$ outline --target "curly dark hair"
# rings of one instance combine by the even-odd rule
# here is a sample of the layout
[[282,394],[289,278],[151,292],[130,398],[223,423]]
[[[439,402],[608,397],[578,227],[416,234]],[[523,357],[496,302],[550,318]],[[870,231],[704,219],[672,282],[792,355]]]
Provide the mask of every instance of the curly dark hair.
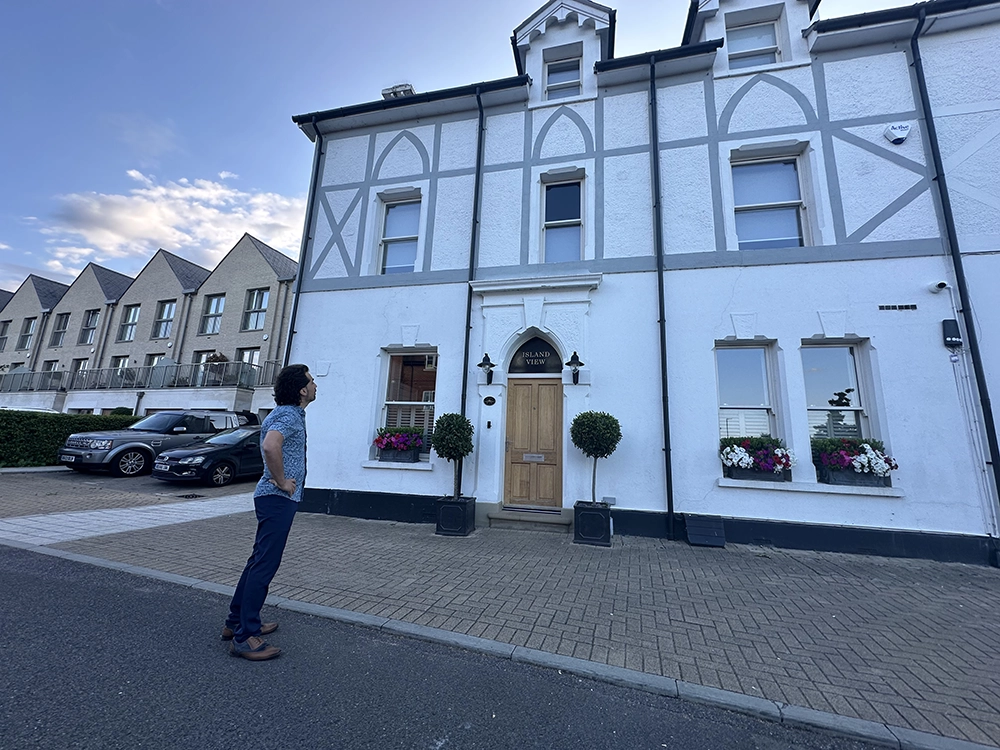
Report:
[[292,364],[283,368],[276,377],[273,394],[276,405],[293,405],[298,406],[300,402],[300,391],[308,385],[309,381],[307,376],[308,368],[305,364]]

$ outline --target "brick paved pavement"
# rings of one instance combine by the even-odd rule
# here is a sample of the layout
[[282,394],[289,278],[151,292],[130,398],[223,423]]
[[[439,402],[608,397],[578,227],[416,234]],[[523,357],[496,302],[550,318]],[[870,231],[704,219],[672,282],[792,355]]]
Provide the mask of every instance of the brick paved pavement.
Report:
[[[437,537],[432,527],[299,514],[271,594],[409,622],[678,679],[819,710],[991,745],[1000,744],[1000,570],[963,565],[730,545],[722,550],[620,535],[611,550],[575,545],[566,536],[482,528],[469,538]],[[254,521],[250,512],[164,527],[95,537],[54,545],[60,549],[234,586],[251,543]]]

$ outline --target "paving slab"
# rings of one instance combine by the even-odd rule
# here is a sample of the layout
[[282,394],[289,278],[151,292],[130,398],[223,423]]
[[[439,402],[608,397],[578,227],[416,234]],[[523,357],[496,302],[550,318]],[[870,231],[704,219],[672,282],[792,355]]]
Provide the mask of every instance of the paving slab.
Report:
[[[436,537],[431,526],[298,514],[269,601],[298,610],[474,648],[486,641],[501,654],[548,661],[551,667],[606,674],[600,679],[710,702],[783,721],[796,722],[894,747],[998,747],[1000,732],[1000,570],[955,564],[730,545],[725,548],[698,548],[667,540],[616,536],[610,549],[574,545],[561,535],[481,528],[468,538]],[[252,542],[255,518],[233,502],[234,512],[195,519],[184,511],[168,516],[176,522],[61,541],[45,541],[44,533],[62,533],[73,512],[31,515],[43,548],[159,572],[182,584],[231,595]]]

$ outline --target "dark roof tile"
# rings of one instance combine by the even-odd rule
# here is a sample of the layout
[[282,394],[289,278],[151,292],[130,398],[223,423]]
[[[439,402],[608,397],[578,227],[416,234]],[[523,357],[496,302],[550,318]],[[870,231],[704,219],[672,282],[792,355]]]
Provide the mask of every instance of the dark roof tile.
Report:
[[286,281],[296,278],[298,265],[295,261],[250,235],[246,233],[246,236],[258,250],[275,272],[279,281]]
[[158,252],[163,253],[165,259],[177,278],[181,285],[183,294],[196,291],[211,273],[209,270],[162,249]]
[[105,301],[109,303],[118,301],[133,281],[133,278],[106,268],[95,264],[91,264],[96,279],[105,295]]
[[42,310],[47,311],[52,310],[69,288],[70,286],[32,274],[27,278],[32,282]]

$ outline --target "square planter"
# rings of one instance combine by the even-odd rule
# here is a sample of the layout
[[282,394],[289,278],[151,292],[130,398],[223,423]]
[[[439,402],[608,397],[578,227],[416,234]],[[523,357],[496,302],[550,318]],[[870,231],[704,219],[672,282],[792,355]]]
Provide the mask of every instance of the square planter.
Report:
[[381,462],[414,463],[418,462],[420,449],[415,448],[408,450],[380,449],[378,459]]
[[475,530],[475,498],[462,496],[456,501],[451,495],[436,499],[436,534],[448,536],[466,536]]
[[869,473],[861,473],[851,470],[833,470],[823,466],[817,466],[817,473],[819,482],[832,485],[882,487],[891,487],[891,476],[882,477]]
[[724,473],[727,478],[741,480],[781,482],[787,482],[792,481],[792,473],[790,469],[785,469],[781,473],[758,471],[738,467],[724,466]]
[[574,543],[611,547],[611,512],[610,507],[607,503],[601,502],[594,503],[582,501],[577,501],[574,506]]

